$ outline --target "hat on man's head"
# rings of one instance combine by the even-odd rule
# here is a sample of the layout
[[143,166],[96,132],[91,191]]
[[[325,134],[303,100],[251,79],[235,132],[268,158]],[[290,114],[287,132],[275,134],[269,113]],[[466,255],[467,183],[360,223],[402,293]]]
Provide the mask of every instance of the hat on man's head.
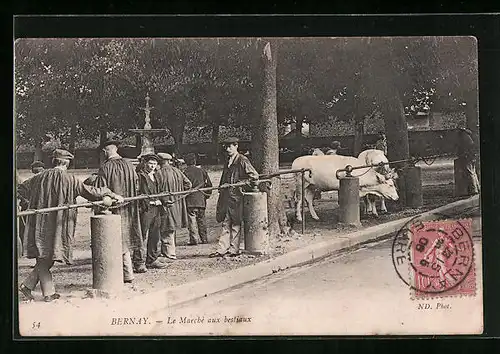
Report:
[[45,164],[41,161],[35,161],[29,166],[32,168],[41,168],[39,167],[45,168]]
[[160,159],[165,160],[172,160],[173,158],[171,154],[167,153],[158,153],[156,154]]
[[235,144],[239,143],[239,139],[235,137],[229,137],[229,138],[222,140],[221,143],[222,144],[224,145]]
[[156,160],[158,162],[162,159],[156,154],[147,154],[142,156],[141,155],[141,159],[145,162],[152,160]]
[[63,149],[55,149],[53,152],[52,157],[55,158],[70,160],[74,159],[74,155],[68,151]]
[[120,141],[114,140],[108,140],[104,142],[98,147],[101,149],[102,149],[107,146],[112,145],[114,145],[118,147],[121,144]]

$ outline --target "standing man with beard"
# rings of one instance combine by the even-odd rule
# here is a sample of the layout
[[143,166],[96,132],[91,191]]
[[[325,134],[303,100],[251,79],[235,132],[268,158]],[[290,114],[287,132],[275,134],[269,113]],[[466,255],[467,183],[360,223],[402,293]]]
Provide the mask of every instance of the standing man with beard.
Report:
[[[212,253],[209,257],[221,257],[227,255],[235,256],[239,254],[241,228],[241,224],[243,216],[243,195],[240,187],[232,187],[219,190],[219,196],[217,204],[216,217],[217,222],[222,223],[222,232],[219,238],[218,248],[216,252]],[[230,138],[223,142],[223,147],[227,153],[228,159],[225,164],[219,185],[237,183],[246,180],[257,180],[260,176],[248,159],[243,155],[238,153],[238,138]]]
[[[63,261],[67,249],[64,245],[71,242],[75,219],[76,209],[67,209],[27,216],[27,225],[25,231],[27,242],[27,258],[36,258],[36,264],[33,270],[21,284],[19,290],[27,300],[34,300],[32,292],[40,281],[44,301],[49,302],[61,297],[56,293],[50,270],[54,263]],[[124,199],[107,188],[97,188],[85,185],[74,176],[67,172],[67,168],[74,155],[66,150],[56,149],[53,153],[53,161],[54,168],[48,169],[36,175],[27,182],[25,190],[29,209],[40,209],[76,203],[76,197],[81,196],[92,201],[98,200],[105,196],[109,196],[122,203]]]
[[[169,196],[161,198],[162,203],[165,208],[162,215],[161,234],[161,255],[171,260],[176,260],[176,247],[175,238],[177,229],[187,227],[187,223],[188,217],[186,204],[184,196],[178,195],[174,196]],[[162,159],[161,164],[161,168],[156,172],[159,193],[168,192],[178,192],[188,190],[192,188],[192,184],[186,176],[177,168],[171,165],[172,155],[164,153],[156,154]]]
[[[142,239],[142,247],[134,251],[133,258],[134,272],[139,273],[146,273],[148,268],[163,269],[168,266],[158,260],[159,253],[157,250],[157,246],[160,240],[160,228],[163,209],[163,205],[160,198],[152,198],[140,201]],[[143,167],[138,174],[139,180],[139,190],[140,194],[149,195],[159,194],[158,183],[156,173],[157,166],[160,158],[154,154],[142,156],[143,163]]]
[[[119,142],[110,140],[102,144],[101,147],[106,159],[103,163],[98,172],[98,176],[95,182],[95,187],[107,187],[114,192],[124,197],[133,197],[138,195],[138,177],[134,167],[131,163],[122,158],[117,152],[118,148]],[[130,202],[111,210],[113,214],[121,215],[122,239],[123,271],[125,283],[130,283],[134,280],[131,253],[142,248],[142,240],[138,202]]]

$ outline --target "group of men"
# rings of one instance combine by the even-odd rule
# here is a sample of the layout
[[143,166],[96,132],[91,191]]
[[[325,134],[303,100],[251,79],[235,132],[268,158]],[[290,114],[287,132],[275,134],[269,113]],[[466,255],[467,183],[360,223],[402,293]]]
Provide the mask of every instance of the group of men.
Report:
[[[117,203],[109,210],[121,216],[123,272],[123,281],[128,284],[134,280],[134,273],[143,273],[151,269],[165,269],[169,261],[176,260],[176,230],[188,226],[191,245],[208,242],[205,218],[206,200],[211,196],[211,191],[198,191],[204,187],[213,187],[207,171],[196,165],[196,156],[192,154],[186,156],[187,167],[183,172],[172,165],[172,155],[164,153],[141,156],[142,165],[138,169],[129,161],[118,154],[119,142],[110,140],[100,146],[105,156],[105,160],[97,173],[82,182],[66,170],[74,157],[68,150],[55,149],[52,156],[53,168],[44,170],[18,185],[18,197],[24,200],[24,209],[39,209],[76,203],[76,197],[80,196],[91,201],[97,201],[108,195]],[[50,270],[54,263],[68,260],[76,224],[77,209],[66,209],[45,213],[39,213],[27,216],[22,238],[27,240],[27,257],[37,259],[33,270],[18,288],[26,300],[34,300],[32,292],[39,282],[45,301],[49,302],[60,297],[55,291]],[[228,187],[220,190],[217,204],[216,221],[223,224],[217,248],[209,257],[236,256],[240,253],[243,188]],[[246,156],[238,153],[238,139],[232,138],[222,142],[228,158],[223,169],[220,185],[259,179],[259,175]],[[174,193],[158,198],[153,197],[131,202],[124,202],[124,198],[142,195],[152,195],[168,192]],[[96,206],[93,211],[98,214],[103,208]]]

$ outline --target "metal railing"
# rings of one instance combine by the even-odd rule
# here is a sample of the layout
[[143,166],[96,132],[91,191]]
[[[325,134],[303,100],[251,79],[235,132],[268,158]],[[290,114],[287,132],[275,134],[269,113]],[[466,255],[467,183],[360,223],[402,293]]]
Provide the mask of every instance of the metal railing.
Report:
[[432,165],[434,162],[428,163],[427,160],[435,159],[441,157],[449,157],[456,156],[453,154],[441,154],[439,155],[432,155],[424,157],[419,156],[413,157],[406,159],[391,161],[385,162],[381,162],[377,164],[363,165],[353,167],[352,165],[346,165],[346,167],[342,169],[338,169],[336,172],[336,178],[340,180],[339,173],[342,172],[346,172],[346,177],[352,177],[352,171],[365,168],[381,167],[385,165],[408,162],[413,166],[420,161],[422,161],[428,165]]
[[[271,174],[259,176],[259,180],[251,180],[230,184],[224,184],[219,186],[198,188],[176,192],[165,192],[156,194],[146,195],[142,194],[134,197],[123,197],[123,203],[117,204],[116,207],[119,207],[128,202],[172,196],[185,196],[197,192],[204,192],[208,191],[247,186],[255,188],[264,183],[272,183],[271,178],[275,178],[285,174],[292,174],[301,173],[302,189],[302,234],[305,230],[304,215],[304,190],[305,188],[304,173],[311,170],[309,169],[298,169],[294,170],[286,170]],[[56,211],[75,209],[85,207],[100,207],[107,210],[109,207],[104,205],[104,201],[100,200],[100,201],[71,204],[39,209],[30,209],[23,211],[19,211],[15,214],[18,217],[48,213]]]

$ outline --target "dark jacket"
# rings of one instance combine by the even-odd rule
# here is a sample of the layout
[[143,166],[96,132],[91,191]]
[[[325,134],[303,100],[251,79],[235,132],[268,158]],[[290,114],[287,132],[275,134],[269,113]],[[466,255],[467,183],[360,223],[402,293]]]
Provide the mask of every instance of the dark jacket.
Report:
[[[219,190],[219,196],[217,204],[216,218],[217,222],[222,222],[228,212],[233,222],[241,222],[242,216],[242,197],[243,195],[240,187],[232,187]],[[259,175],[248,159],[248,158],[238,153],[231,166],[225,164],[221,178],[220,185],[231,183],[232,184],[251,179],[258,179]]]
[[[212,183],[208,174],[204,169],[199,167],[193,166],[189,166],[185,169],[184,173],[191,182],[193,190],[194,189],[212,187]],[[206,208],[206,201],[211,195],[212,191],[208,191],[204,192],[197,192],[190,194],[186,198],[186,204],[188,208]]]
[[[145,194],[150,195],[159,193],[158,183],[157,180],[152,181],[145,170],[141,170],[138,174],[139,180],[139,194]],[[160,199],[158,198],[154,198],[150,199],[145,199],[140,201],[140,206],[141,212],[147,211],[151,208],[157,208],[157,206],[151,205],[150,202],[155,201]],[[156,178],[156,174],[155,177]]]
[[[169,229],[185,228],[187,225],[188,216],[185,198],[179,195],[171,196],[162,197],[161,200],[164,206],[168,206],[162,216],[162,230]],[[191,189],[192,184],[186,176],[178,169],[167,164],[155,173],[158,184],[159,192],[178,192]],[[170,206],[169,202],[174,202]]]

